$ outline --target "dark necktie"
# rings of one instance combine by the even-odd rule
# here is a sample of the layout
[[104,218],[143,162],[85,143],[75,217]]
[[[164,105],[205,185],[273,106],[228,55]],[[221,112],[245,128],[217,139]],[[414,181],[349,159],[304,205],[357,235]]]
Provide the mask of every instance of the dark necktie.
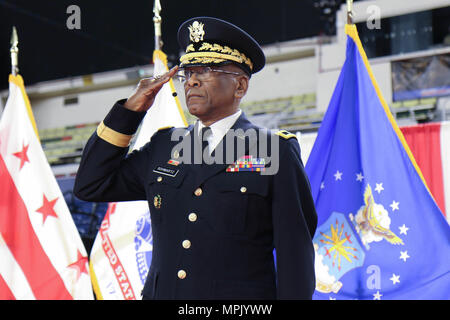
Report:
[[201,130],[200,136],[200,140],[202,143],[202,152],[204,152],[205,148],[208,152],[209,155],[209,145],[208,138],[212,135],[212,131],[210,127],[203,127]]

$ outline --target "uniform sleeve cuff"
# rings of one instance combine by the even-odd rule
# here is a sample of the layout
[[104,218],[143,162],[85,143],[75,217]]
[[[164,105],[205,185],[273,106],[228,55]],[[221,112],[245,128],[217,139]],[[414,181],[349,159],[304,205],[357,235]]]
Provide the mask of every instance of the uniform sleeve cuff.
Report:
[[119,133],[126,135],[131,135],[135,134],[142,120],[145,116],[147,112],[138,112],[132,111],[128,109],[123,106],[126,100],[127,99],[123,99],[116,102],[113,107],[105,118],[103,122],[105,126]]

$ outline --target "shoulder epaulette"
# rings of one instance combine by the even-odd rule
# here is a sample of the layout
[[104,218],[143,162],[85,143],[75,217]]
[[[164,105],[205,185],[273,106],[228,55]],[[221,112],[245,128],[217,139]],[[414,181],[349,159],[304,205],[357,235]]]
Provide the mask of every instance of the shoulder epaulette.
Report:
[[297,136],[296,135],[285,130],[280,130],[274,134],[278,135],[283,138],[287,140],[288,139],[293,138],[297,138]]

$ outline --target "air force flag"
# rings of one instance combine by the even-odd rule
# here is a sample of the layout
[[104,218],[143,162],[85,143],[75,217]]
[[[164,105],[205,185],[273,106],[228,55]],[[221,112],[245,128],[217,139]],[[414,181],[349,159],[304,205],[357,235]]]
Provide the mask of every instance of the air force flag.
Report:
[[306,166],[318,214],[318,229],[313,240],[316,251],[316,274],[317,282],[314,299],[450,299],[450,228],[428,189],[420,171],[399,129],[394,120],[374,78],[354,25],[346,25],[347,45],[346,59],[314,146]]

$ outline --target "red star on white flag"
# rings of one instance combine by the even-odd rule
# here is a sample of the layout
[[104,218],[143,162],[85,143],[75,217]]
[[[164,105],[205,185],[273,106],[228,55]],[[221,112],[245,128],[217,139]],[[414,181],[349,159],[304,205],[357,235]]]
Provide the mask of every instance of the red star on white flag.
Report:
[[20,159],[20,166],[19,171],[21,170],[26,162],[30,162],[28,156],[27,157],[27,153],[29,146],[29,144],[25,146],[25,144],[23,144],[22,150],[18,152],[12,154],[15,156]]
[[68,268],[73,268],[77,271],[77,275],[76,279],[78,280],[80,277],[82,273],[88,274],[87,265],[88,258],[87,257],[83,257],[80,251],[78,249],[77,254],[77,261],[69,265],[68,264]]
[[36,211],[43,215],[43,224],[44,224],[48,216],[52,216],[58,218],[58,217],[54,209],[54,206],[56,202],[58,199],[58,197],[50,201],[46,198],[45,193],[43,196],[43,205]]

